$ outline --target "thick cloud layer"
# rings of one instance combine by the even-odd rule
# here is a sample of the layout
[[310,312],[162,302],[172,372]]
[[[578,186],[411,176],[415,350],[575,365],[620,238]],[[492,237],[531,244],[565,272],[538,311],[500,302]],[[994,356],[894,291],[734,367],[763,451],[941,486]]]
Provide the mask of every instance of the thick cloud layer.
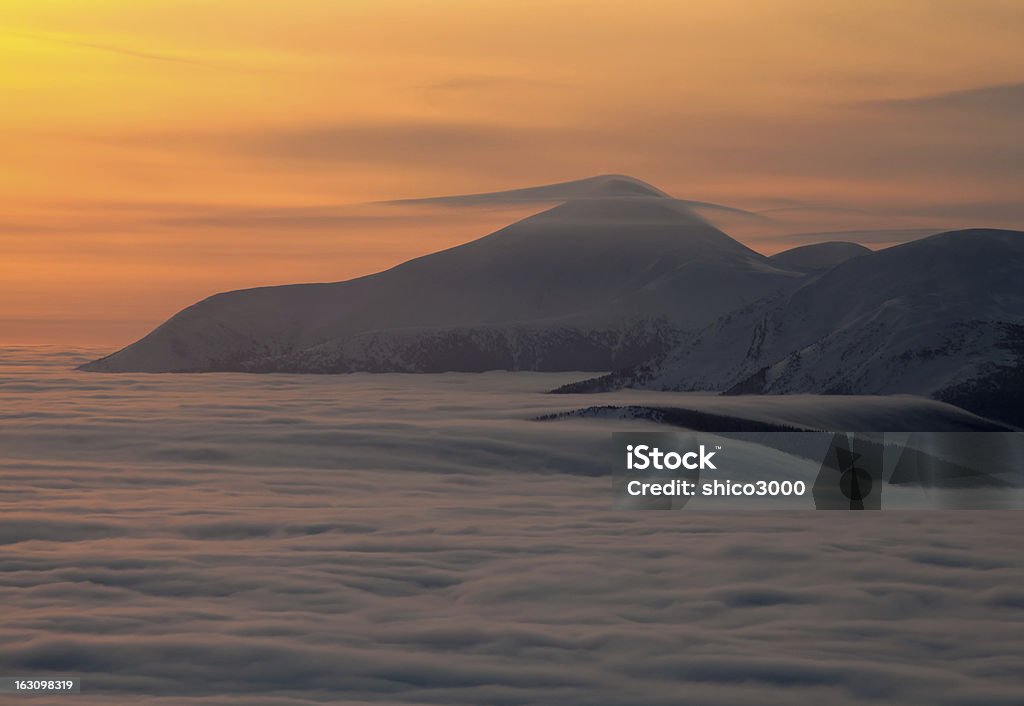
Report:
[[[0,361],[0,570],[0,599],[6,610],[0,633],[0,675],[75,673],[83,678],[82,704],[573,704],[700,705],[791,704],[1019,704],[1024,699],[1021,630],[1024,625],[1024,568],[1016,513],[884,513],[866,518],[827,513],[613,513],[599,445],[610,428],[645,428],[643,421],[569,420],[546,424],[524,420],[567,404],[565,399],[537,394],[571,376],[506,374],[422,376],[96,376],[66,370],[92,353],[54,352],[42,366],[38,350],[7,350]],[[66,703],[61,696],[32,703]]]

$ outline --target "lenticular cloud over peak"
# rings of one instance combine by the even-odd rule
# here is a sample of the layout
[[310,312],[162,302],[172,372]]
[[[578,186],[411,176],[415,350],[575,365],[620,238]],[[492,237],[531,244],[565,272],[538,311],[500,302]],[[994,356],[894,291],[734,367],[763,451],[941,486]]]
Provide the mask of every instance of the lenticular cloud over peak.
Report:
[[695,209],[761,219],[757,214],[743,209],[717,203],[677,198],[643,180],[623,174],[606,174],[586,178],[538,186],[483,193],[390,200],[381,203],[396,205],[423,205],[446,206],[455,208],[492,205],[537,204],[555,203],[569,201],[638,198],[654,198],[670,200]]
[[650,197],[671,198],[668,194],[648,183],[634,177],[620,174],[606,174],[581,179],[538,186],[484,193],[395,200],[386,203],[407,203],[440,204],[456,206],[495,203],[526,203],[564,201],[574,199],[605,198],[612,197]]

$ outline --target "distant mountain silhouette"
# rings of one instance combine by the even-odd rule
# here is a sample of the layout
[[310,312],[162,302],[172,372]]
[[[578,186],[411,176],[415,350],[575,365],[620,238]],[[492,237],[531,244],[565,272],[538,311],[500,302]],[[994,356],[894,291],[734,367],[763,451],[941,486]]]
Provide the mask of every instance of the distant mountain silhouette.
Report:
[[502,369],[602,371],[632,365],[670,349],[684,332],[702,328],[726,313],[798,284],[803,273],[781,267],[726,235],[696,214],[692,207],[637,179],[615,175],[506,193],[509,198],[571,196],[566,202],[472,242],[401,264],[384,272],[339,283],[266,287],[218,294],[183,310],[144,338],[113,355],[83,366],[85,370],[107,372],[251,371],[320,372],[377,371],[427,372]]

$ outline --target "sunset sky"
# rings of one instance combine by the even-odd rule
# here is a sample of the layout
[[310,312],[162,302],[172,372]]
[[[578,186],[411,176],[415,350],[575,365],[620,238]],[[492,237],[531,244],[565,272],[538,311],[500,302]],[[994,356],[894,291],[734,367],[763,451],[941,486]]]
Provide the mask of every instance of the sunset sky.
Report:
[[479,209],[367,205],[381,200],[500,190],[609,173],[629,173],[681,198],[709,201],[766,212],[769,225],[736,235],[766,253],[803,241],[807,232],[857,230],[868,244],[884,245],[923,230],[970,226],[1024,227],[1024,4],[1018,0],[841,0],[570,1],[238,0],[3,0],[0,35],[0,341],[126,344],[187,304],[216,291],[264,284],[347,279],[484,234],[538,207]]

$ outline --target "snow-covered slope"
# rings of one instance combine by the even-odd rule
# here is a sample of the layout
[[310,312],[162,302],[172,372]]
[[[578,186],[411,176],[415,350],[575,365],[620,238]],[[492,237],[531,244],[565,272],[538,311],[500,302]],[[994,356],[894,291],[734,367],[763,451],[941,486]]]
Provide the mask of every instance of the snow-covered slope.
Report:
[[349,371],[472,371],[496,368],[546,370],[605,370],[631,365],[667,350],[686,332],[702,328],[724,314],[769,295],[795,287],[804,274],[778,266],[707,223],[688,206],[635,179],[611,175],[573,186],[574,199],[475,241],[410,261],[382,273],[343,282],[259,288],[218,294],[183,310],[143,339],[110,356],[83,366],[86,370],[106,372],[235,371],[340,372]]
[[815,277],[791,293],[769,299],[725,317],[662,358],[612,376],[565,387],[565,391],[599,390],[620,387],[685,390],[719,390],[731,394],[795,393],[882,394],[911,393],[948,401],[979,414],[1020,424],[1024,417],[1019,401],[1024,392],[1024,232],[992,230],[968,230],[945,233],[852,259]]

